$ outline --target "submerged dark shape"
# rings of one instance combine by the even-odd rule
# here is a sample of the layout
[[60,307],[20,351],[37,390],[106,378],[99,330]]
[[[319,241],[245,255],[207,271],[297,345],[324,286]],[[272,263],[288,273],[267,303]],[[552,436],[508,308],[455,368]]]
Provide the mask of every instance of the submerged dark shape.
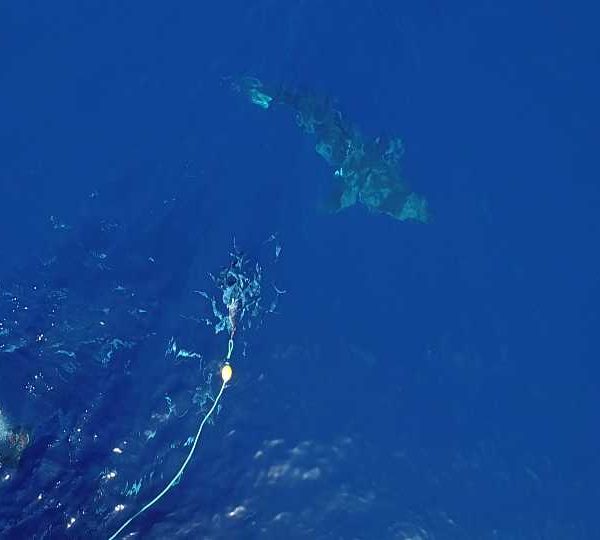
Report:
[[287,105],[295,111],[297,124],[306,133],[313,135],[316,139],[315,151],[334,168],[335,188],[325,206],[335,212],[361,202],[372,211],[389,215],[402,221],[409,220],[426,223],[430,220],[426,199],[410,190],[400,174],[399,163],[403,151],[400,139],[379,137],[367,140],[333,105],[331,101],[306,92],[301,92],[281,86],[269,86],[254,78],[246,77],[232,83],[233,89],[244,95],[254,104],[264,109],[268,109],[277,104]]
[[29,431],[21,426],[13,427],[9,427],[0,410],[0,470],[4,467],[16,467],[20,460],[22,453],[29,445],[31,441],[31,437]]

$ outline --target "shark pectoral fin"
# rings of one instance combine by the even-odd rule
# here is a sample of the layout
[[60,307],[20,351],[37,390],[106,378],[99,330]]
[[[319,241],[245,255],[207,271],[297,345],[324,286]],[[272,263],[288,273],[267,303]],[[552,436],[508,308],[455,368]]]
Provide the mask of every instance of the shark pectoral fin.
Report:
[[336,213],[357,203],[358,196],[358,192],[357,188],[339,181],[334,187],[322,200],[320,206],[323,211],[329,213]]

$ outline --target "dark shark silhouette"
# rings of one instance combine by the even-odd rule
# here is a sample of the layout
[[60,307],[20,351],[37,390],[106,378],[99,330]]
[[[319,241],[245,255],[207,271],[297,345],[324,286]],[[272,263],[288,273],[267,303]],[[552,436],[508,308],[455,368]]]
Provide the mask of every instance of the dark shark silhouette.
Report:
[[330,211],[338,211],[358,203],[362,204],[372,211],[389,215],[402,221],[409,220],[425,223],[430,219],[427,202],[423,197],[411,191],[401,176],[399,164],[403,151],[400,139],[378,137],[371,140],[365,139],[355,126],[346,120],[329,99],[320,98],[308,92],[301,92],[280,86],[267,86],[256,78],[246,77],[231,83],[234,90],[244,95],[254,104],[264,109],[269,109],[275,105],[286,105],[295,111],[297,124],[305,133],[313,135],[316,139],[315,151],[334,168],[335,187],[325,204]]

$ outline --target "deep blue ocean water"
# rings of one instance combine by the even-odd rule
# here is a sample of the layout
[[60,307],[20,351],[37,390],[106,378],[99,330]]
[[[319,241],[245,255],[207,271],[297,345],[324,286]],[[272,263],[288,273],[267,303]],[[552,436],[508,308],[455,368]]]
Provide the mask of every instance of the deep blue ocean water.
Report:
[[[0,468],[0,527],[2,539],[106,538],[161,490],[179,469],[200,422],[220,386],[218,369],[227,351],[227,333],[214,334],[211,304],[199,291],[221,300],[212,278],[228,265],[236,247],[262,268],[262,301],[267,308],[235,335],[234,376],[180,483],[122,533],[133,538],[280,539],[597,539],[600,471],[598,333],[599,256],[598,69],[597,7],[559,2],[328,2],[106,2],[97,4],[22,2],[1,7],[0,28],[0,416],[9,427],[24,426],[32,437],[17,466]],[[246,75],[307,89],[335,99],[338,107],[368,136],[395,135],[404,140],[403,172],[414,189],[428,198],[434,219],[427,225],[403,223],[356,206],[334,215],[318,210],[332,173],[286,109],[260,110],[231,92],[225,78]]]

